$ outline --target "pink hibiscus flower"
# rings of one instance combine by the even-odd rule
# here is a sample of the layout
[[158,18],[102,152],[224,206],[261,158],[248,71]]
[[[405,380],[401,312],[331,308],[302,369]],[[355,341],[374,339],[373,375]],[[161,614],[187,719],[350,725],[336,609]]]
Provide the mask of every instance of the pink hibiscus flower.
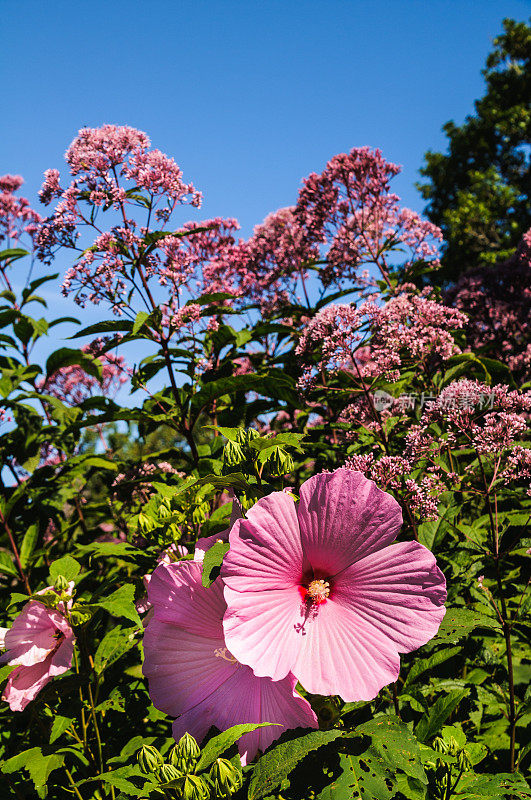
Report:
[[269,722],[281,725],[259,729],[241,738],[238,746],[243,765],[252,759],[259,750],[264,751],[286,728],[317,727],[317,719],[310,706],[295,690],[296,679],[290,675],[278,682],[256,677],[250,668],[239,663],[226,648],[222,622],[226,607],[223,595],[223,585],[219,577],[208,590],[201,585],[201,564],[187,561],[156,567],[149,584],[148,597],[155,614],[149,622],[144,635],[144,673],[149,680],[149,692],[154,705],[161,710],[177,718],[173,724],[173,735],[177,741],[187,731],[200,742],[213,724],[222,731],[236,724]]
[[0,629],[0,645],[8,650],[0,658],[0,664],[18,665],[16,669],[10,674],[2,696],[3,700],[7,701],[12,711],[22,711],[28,704],[52,678],[63,673],[71,667],[75,637],[72,629],[60,611],[48,608],[38,601],[32,600],[23,609],[9,629]]
[[302,485],[298,504],[288,493],[276,492],[258,501],[249,511],[246,518],[235,523],[230,535],[230,549],[225,557],[221,576],[226,585],[224,593],[228,608],[223,622],[227,646],[239,661],[251,666],[256,675],[279,680],[292,672],[310,693],[329,695],[338,694],[346,701],[371,700],[383,686],[397,679],[400,666],[399,654],[414,650],[434,637],[445,614],[446,582],[431,552],[416,542],[392,543],[400,530],[403,515],[397,502],[360,473],[341,468],[332,473],[314,476]]

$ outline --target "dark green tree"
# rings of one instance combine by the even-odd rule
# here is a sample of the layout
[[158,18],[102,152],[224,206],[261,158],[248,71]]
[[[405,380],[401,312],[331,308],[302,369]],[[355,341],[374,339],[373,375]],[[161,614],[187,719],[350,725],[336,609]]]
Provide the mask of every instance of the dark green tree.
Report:
[[486,91],[483,97],[475,102],[475,115],[468,115],[460,127],[451,120],[442,127],[448,138],[448,149],[446,153],[427,151],[420,173],[427,180],[417,186],[428,203],[425,212],[430,220],[442,228],[445,241],[441,270],[431,277],[434,282],[447,284],[474,267],[491,264],[512,255],[523,233],[531,226],[531,210],[529,206],[531,133],[531,28],[526,23],[505,18],[502,34],[494,39],[494,50],[488,55],[483,73],[486,83]]

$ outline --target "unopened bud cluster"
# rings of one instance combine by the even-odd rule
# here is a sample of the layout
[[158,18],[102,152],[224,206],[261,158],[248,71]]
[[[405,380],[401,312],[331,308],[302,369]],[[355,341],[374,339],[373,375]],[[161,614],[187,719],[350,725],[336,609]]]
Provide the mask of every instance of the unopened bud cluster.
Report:
[[222,800],[226,800],[242,786],[242,772],[228,760],[218,758],[211,767],[208,775],[196,775],[195,771],[200,757],[200,749],[195,740],[190,734],[186,733],[172,749],[166,762],[157,749],[150,745],[144,745],[138,753],[138,763],[143,773],[156,779],[160,788],[168,798],[175,798],[175,800],[206,800],[210,797]]

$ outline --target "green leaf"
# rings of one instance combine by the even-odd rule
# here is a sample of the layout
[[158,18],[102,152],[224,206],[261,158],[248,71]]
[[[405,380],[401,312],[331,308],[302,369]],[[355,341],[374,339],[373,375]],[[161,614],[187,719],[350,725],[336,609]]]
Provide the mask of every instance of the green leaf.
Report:
[[205,552],[204,557],[202,571],[202,585],[207,588],[211,585],[218,575],[224,556],[229,551],[229,544],[226,542],[217,542]]
[[52,725],[49,742],[51,744],[63,734],[70,726],[72,722],[72,718],[64,716],[59,715],[55,715]]
[[415,732],[418,739],[422,742],[433,737],[456,708],[464,697],[468,694],[469,689],[459,689],[450,691],[447,695],[439,697],[430,710],[423,715],[416,727]]
[[93,542],[87,545],[79,545],[76,549],[76,553],[83,555],[89,554],[97,557],[101,557],[105,558],[114,557],[122,559],[129,559],[134,560],[145,553],[126,542]]
[[474,774],[468,773],[463,776],[458,785],[455,797],[465,800],[481,800],[488,797],[498,798],[509,795],[520,800],[526,800],[531,797],[528,782],[520,775],[499,773],[494,775],[486,774]]
[[80,350],[68,348],[60,348],[52,353],[48,358],[46,362],[46,379],[50,378],[57,370],[67,366],[78,365],[88,374],[100,381],[101,381],[101,366],[97,359],[92,358],[92,357]]
[[139,311],[134,321],[131,331],[133,335],[137,334],[144,324],[150,315],[149,313],[144,311]]
[[465,636],[469,635],[476,627],[484,627],[490,629],[498,629],[499,626],[495,620],[484,615],[479,612],[466,608],[448,608],[435,639],[436,642],[444,641],[450,643],[455,643]]
[[140,789],[128,779],[132,777],[142,778],[146,781],[146,777],[142,772],[138,765],[133,765],[129,766],[124,766],[102,774],[97,778],[130,796],[143,798],[149,796],[144,787]]
[[50,566],[50,576],[52,584],[59,576],[63,576],[68,581],[73,580],[78,574],[81,568],[79,563],[75,559],[68,555],[66,555],[61,558],[53,562]]
[[269,727],[272,723],[248,723],[233,726],[225,731],[209,740],[201,752],[200,758],[196,767],[196,771],[198,772],[207,768],[220,756],[240,739],[244,734],[252,732],[257,729],[263,727]]
[[446,534],[447,530],[446,517],[453,509],[445,508],[438,518],[421,523],[418,527],[418,541],[426,547],[431,550],[440,545]]
[[31,779],[37,789],[45,785],[51,772],[56,769],[62,766],[64,762],[64,755],[58,754],[44,755],[40,747],[34,747],[7,760],[1,766],[1,770],[5,773],[10,773],[24,769],[28,771]]
[[248,793],[248,800],[259,800],[269,794],[286,778],[299,762],[311,752],[333,741],[342,735],[342,731],[336,730],[329,731],[315,731],[277,745],[262,756],[254,767]]
[[395,793],[394,783],[396,774],[394,770],[389,770],[384,760],[370,747],[359,755],[340,753],[339,762],[341,773],[317,796],[315,800],[354,800],[358,798],[365,800],[391,800]]
[[419,744],[405,723],[401,722],[398,718],[385,715],[376,718],[357,727],[354,732],[355,736],[360,733],[371,737],[372,741],[371,747],[383,760],[390,770],[400,769],[405,773],[423,784],[427,784],[427,778],[421,762]]
[[455,655],[461,651],[461,647],[452,647],[437,651],[436,653],[429,657],[415,660],[411,668],[407,674],[404,684],[402,688],[404,690],[412,684],[423,673],[432,669]]
[[69,338],[70,339],[75,339],[102,333],[117,332],[130,332],[133,324],[131,320],[123,319],[118,321],[105,321],[88,326],[84,328]]
[[38,524],[33,524],[28,529],[24,537],[21,545],[19,554],[21,563],[24,570],[26,568],[37,543],[38,535]]
[[93,604],[108,611],[113,616],[126,618],[139,626],[143,625],[136,609],[134,601],[134,596],[135,590],[133,584],[125,584],[108,597]]
[[0,551],[0,572],[6,574],[14,576],[18,576],[18,571],[9,553],[5,551]]
[[133,628],[124,628],[120,626],[115,626],[109,630],[100,643],[96,651],[94,659],[94,668],[96,673],[100,674],[135,646],[139,643]]
[[9,259],[13,261],[30,254],[28,253],[30,252],[22,248],[8,248],[0,251],[0,261]]

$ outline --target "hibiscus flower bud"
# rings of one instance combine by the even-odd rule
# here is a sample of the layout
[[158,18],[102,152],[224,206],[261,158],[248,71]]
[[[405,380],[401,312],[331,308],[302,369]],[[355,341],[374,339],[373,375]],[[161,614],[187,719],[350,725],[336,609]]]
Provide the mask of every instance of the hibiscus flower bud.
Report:
[[185,733],[181,738],[176,746],[171,750],[170,759],[171,764],[181,771],[181,773],[192,773],[200,755],[200,749],[195,739],[189,733]]
[[138,763],[141,769],[146,775],[156,771],[158,769],[164,764],[163,759],[159,751],[155,747],[148,745],[143,745],[137,756]]
[[62,575],[58,575],[54,583],[54,589],[59,593],[65,592],[69,587],[69,583],[67,579]]
[[269,472],[272,476],[281,476],[290,473],[294,468],[294,463],[292,457],[287,453],[278,447],[275,447],[272,454],[267,461],[267,465]]
[[224,461],[226,465],[231,467],[239,465],[243,461],[246,459],[242,448],[240,445],[229,440],[225,446],[223,454]]
[[209,789],[205,782],[198,776],[194,775],[186,775],[179,784],[179,790],[183,800],[206,800],[210,793]]
[[182,773],[172,764],[163,764],[160,768],[159,774],[160,782],[163,783],[169,783],[173,781],[177,780],[183,777]]
[[218,758],[211,767],[210,774],[210,778],[213,784],[215,792],[215,796],[221,798],[229,798],[231,794],[238,790],[242,783],[242,773],[229,760]]

